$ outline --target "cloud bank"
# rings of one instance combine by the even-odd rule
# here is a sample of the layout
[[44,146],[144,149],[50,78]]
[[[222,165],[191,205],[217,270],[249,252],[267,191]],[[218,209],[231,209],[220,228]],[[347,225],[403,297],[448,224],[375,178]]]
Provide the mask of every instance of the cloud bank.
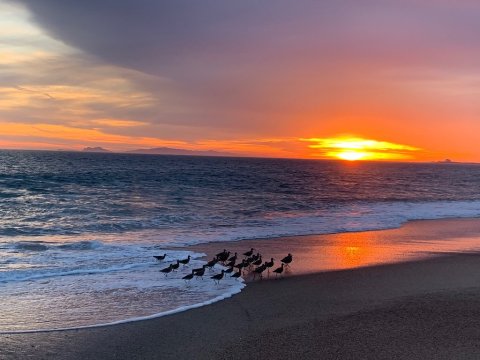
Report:
[[[266,1],[106,0],[13,0],[3,3],[12,8],[20,6],[26,11],[16,23],[29,23],[30,33],[26,34],[11,24],[12,33],[0,35],[12,43],[22,39],[23,48],[32,50],[29,56],[14,52],[11,63],[1,64],[3,104],[2,118],[14,121],[58,123],[97,129],[124,136],[151,136],[165,140],[180,140],[192,144],[213,140],[232,141],[274,138],[276,144],[293,137],[323,137],[345,132],[437,149],[442,148],[442,137],[447,133],[461,147],[462,156],[472,156],[468,128],[477,121],[480,111],[478,103],[480,72],[480,5],[474,1],[417,1],[369,0],[360,2],[352,0],[333,1],[287,0]],[[436,126],[439,135],[427,134],[427,129]],[[117,126],[122,120],[134,126]],[[3,50],[12,52],[13,45]]]

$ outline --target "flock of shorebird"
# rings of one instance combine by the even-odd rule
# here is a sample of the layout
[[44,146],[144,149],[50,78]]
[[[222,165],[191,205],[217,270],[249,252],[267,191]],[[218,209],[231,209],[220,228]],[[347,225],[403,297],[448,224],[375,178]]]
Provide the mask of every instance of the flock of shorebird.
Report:
[[[256,249],[252,248],[243,254],[243,259],[240,261],[238,254],[236,252],[232,255],[230,251],[224,250],[216,255],[208,262],[199,268],[192,269],[190,274],[181,278],[187,282],[191,280],[195,277],[202,280],[207,267],[211,272],[215,265],[219,263],[226,267],[228,270],[222,269],[221,272],[210,277],[217,285],[228,273],[233,278],[238,278],[245,274],[253,274],[254,281],[257,276],[261,279],[265,270],[269,276],[270,270],[275,265],[274,258],[264,262],[260,253],[253,254]],[[186,266],[190,263],[191,255],[185,258],[176,260],[167,267],[160,270],[166,277],[170,273],[178,269],[181,265]],[[281,259],[281,265],[272,271],[276,277],[283,274],[285,267],[288,267],[293,260],[293,256],[289,253],[288,255]],[[154,258],[162,262],[166,260],[167,254],[160,255],[155,255]]]

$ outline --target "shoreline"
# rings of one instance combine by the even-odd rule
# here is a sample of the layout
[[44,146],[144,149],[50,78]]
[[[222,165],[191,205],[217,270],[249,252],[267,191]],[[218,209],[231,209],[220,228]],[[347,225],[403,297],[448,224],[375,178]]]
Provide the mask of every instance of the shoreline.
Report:
[[[480,253],[448,255],[417,261],[288,277],[278,281],[255,282],[236,296],[214,304],[159,318],[98,328],[23,334],[0,335],[0,356],[4,359],[45,358],[54,359],[225,359],[258,359],[274,354],[274,358],[285,359],[295,356],[338,358],[338,350],[343,358],[373,358],[379,349],[393,351],[397,358],[411,359],[432,358],[434,353],[404,354],[413,344],[398,343],[395,349],[389,344],[377,343],[378,349],[369,349],[360,356],[364,342],[383,336],[383,331],[368,334],[370,339],[365,341],[359,333],[352,340],[347,336],[352,330],[363,332],[371,321],[379,322],[378,326],[392,326],[392,316],[401,323],[415,321],[419,315],[423,325],[436,325],[442,320],[453,336],[460,330],[452,327],[452,317],[448,309],[442,309],[446,318],[431,318],[425,323],[425,314],[430,314],[444,298],[450,299],[443,306],[465,305],[469,316],[480,312]],[[338,341],[338,337],[343,337],[345,341],[355,341],[347,346]],[[469,320],[480,326],[480,318],[474,316]],[[410,326],[402,328],[407,335],[412,331]],[[413,314],[409,316],[404,310],[410,307]],[[417,347],[424,345],[416,337]],[[420,314],[416,309],[417,305],[422,307]],[[457,336],[466,336],[462,331]],[[435,351],[441,354],[442,348]]]
[[[277,261],[272,270],[276,268],[279,263],[278,259],[286,255],[286,251],[293,247],[295,259],[291,267],[287,268],[284,275],[288,277],[325,272],[330,272],[406,262],[418,261],[446,254],[444,253],[417,253],[401,254],[401,250],[391,254],[388,259],[368,260],[363,262],[358,259],[361,251],[357,245],[353,251],[351,246],[346,246],[342,239],[340,247],[347,247],[347,255],[349,262],[341,264],[335,264],[329,268],[312,261],[312,251],[317,258],[319,252],[326,252],[325,247],[331,247],[331,241],[337,241],[341,238],[353,236],[363,238],[367,238],[373,234],[382,238],[393,237],[395,242],[404,232],[409,233],[409,227],[417,228],[425,225],[429,227],[439,225],[442,230],[454,226],[469,224],[475,225],[475,231],[466,231],[464,226],[458,235],[470,236],[477,231],[480,235],[480,218],[453,218],[438,220],[415,220],[407,222],[399,228],[395,228],[383,230],[370,230],[359,232],[349,232],[274,238],[267,238],[197,244],[184,247],[174,247],[166,249],[179,250],[186,250],[207,253],[206,260],[208,261],[212,255],[217,253],[224,247],[244,252],[254,245],[259,249],[274,250]],[[69,331],[98,328],[149,320],[163,317],[216,303],[237,295],[246,288],[244,287],[237,291],[213,298],[203,302],[169,310],[162,312],[97,324],[50,329],[0,331],[0,335],[15,334],[23,334],[62,331]],[[249,286],[260,279],[253,279],[251,274],[243,277],[245,284]],[[275,280],[274,275],[265,275],[263,281]],[[209,276],[215,273],[214,272],[207,274],[205,281],[209,281]],[[334,252],[336,258],[340,253],[337,248]],[[459,251],[450,251],[447,253],[456,253]],[[478,240],[480,252],[480,236]],[[367,245],[362,241],[362,246]],[[263,260],[270,260],[268,257]]]
[[[311,352],[302,356],[333,358],[340,352],[344,358],[356,358],[352,356],[366,351],[361,342],[353,341],[344,335],[353,332],[363,333],[367,327],[371,331],[365,341],[383,336],[385,328],[398,323],[404,325],[394,330],[401,340],[394,347],[387,340],[376,342],[372,351],[393,352],[390,357],[405,358],[422,358],[403,354],[409,347],[416,346],[408,336],[413,326],[438,325],[439,320],[449,331],[449,336],[470,337],[462,331],[460,323],[448,314],[461,311],[462,320],[480,310],[480,268],[480,252],[456,253],[445,246],[442,256],[433,256],[422,260],[408,259],[402,262],[360,265],[359,261],[345,264],[353,266],[325,271],[302,272],[302,260],[308,266],[320,266],[304,254],[316,256],[315,246],[319,247],[319,236],[287,238],[279,242],[294,243],[305,251],[295,254],[291,275],[277,281],[252,281],[238,294],[213,304],[150,319],[96,327],[44,332],[0,334],[0,357],[7,359],[42,358],[101,359],[182,359],[263,358],[281,349],[290,356],[274,356],[279,359],[288,358],[308,348]],[[343,248],[348,241],[361,241],[364,246],[373,245],[364,238],[376,234],[376,245],[389,242],[392,236],[401,239],[414,238],[423,245],[434,240],[446,243],[458,241],[463,244],[480,239],[480,219],[414,221],[398,229],[349,234],[320,235],[338,243],[329,246],[337,245]],[[242,249],[248,243],[266,244],[264,240],[241,240],[237,246]],[[425,357],[440,356],[442,349],[427,348],[433,352],[427,354],[417,349]],[[439,315],[428,319],[422,324],[417,324],[416,319],[432,313]],[[472,337],[468,354],[480,355],[474,352],[476,346],[480,347]],[[353,258],[358,259],[359,254],[370,262],[369,252],[357,252]],[[480,328],[480,317],[467,320]],[[286,248],[275,239],[278,251],[283,252]],[[255,356],[251,358],[244,348],[254,350]],[[220,250],[220,243],[205,244]],[[443,314],[437,314],[435,309],[440,306]],[[285,348],[285,343],[291,343],[292,349]],[[424,341],[436,341],[434,337]],[[384,345],[390,344],[391,351]]]
[[201,303],[197,303],[192,305],[167,311],[160,313],[156,313],[139,317],[115,321],[108,323],[103,323],[83,326],[48,329],[26,330],[0,331],[0,336],[5,335],[27,334],[44,333],[73,331],[94,329],[126,324],[150,320],[157,319],[166,316],[168,316],[217,303],[232,297],[240,293],[245,287],[235,292],[226,294],[227,295],[214,298]]
[[[480,217],[476,218],[455,218],[415,220],[408,220],[399,227],[376,230],[355,231],[310,235],[301,235],[267,238],[249,239],[219,242],[212,242],[182,246],[165,247],[174,250],[187,250],[204,253],[207,261],[223,249],[229,250],[233,253],[237,252],[239,256],[252,247],[264,254],[264,260],[269,260],[273,256],[278,264],[280,259],[289,252],[294,254],[293,270],[289,275],[307,274],[365,267],[426,259],[444,254],[476,251],[480,251]],[[323,263],[319,263],[319,259],[324,259]]]

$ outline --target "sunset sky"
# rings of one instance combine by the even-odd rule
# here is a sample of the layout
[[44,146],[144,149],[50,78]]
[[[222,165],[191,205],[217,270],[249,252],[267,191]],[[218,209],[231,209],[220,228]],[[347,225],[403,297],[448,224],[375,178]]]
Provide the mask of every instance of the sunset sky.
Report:
[[242,1],[212,0],[193,1],[179,0],[0,0],[0,148],[45,149],[81,149],[87,146],[99,146],[115,151],[165,146],[193,150],[213,150],[256,156],[430,161],[448,158],[458,161],[480,161],[480,2],[473,0],[330,0],[322,1],[302,0]]

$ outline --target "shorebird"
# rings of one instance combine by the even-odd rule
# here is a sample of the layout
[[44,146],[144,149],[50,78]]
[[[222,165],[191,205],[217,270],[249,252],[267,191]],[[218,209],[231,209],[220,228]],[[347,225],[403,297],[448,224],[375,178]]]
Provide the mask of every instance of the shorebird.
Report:
[[166,253],[163,255],[154,255],[153,257],[159,261],[163,261],[167,255]]
[[261,265],[263,261],[262,262],[262,258],[260,255],[259,258],[252,263],[253,265],[257,266]]
[[206,264],[207,267],[211,269],[217,264],[218,260],[215,258],[214,258]]
[[171,266],[173,270],[177,270],[179,268],[180,262],[178,259],[177,262],[175,264],[171,264]]
[[223,253],[219,256],[217,256],[217,259],[223,263],[227,260],[230,254],[230,252],[225,252],[227,253]]
[[265,262],[265,266],[267,267],[269,273],[269,269],[274,266],[274,258],[270,258],[272,259],[268,262]]
[[227,267],[231,267],[235,266],[235,260],[233,260],[229,261],[226,265]]
[[280,261],[283,263],[287,266],[292,262],[293,258],[292,254],[289,253],[286,257],[285,257]]
[[259,278],[262,279],[262,274],[265,270],[266,269],[266,265],[264,264],[258,267],[253,270],[254,276],[254,280],[257,274],[261,277]]
[[203,276],[205,272],[206,265],[205,265],[201,268],[192,270],[193,273],[194,271],[194,275],[198,278],[197,279],[200,277],[203,281]]
[[247,264],[246,260],[242,260],[242,262],[234,266],[236,268],[240,271],[241,271],[241,269],[248,266],[248,262]]
[[190,260],[191,256],[189,254],[188,257],[184,259],[178,261],[185,266],[186,265],[190,262]]
[[257,252],[257,255],[253,255],[248,258],[249,262],[252,263],[257,260],[258,260],[259,255]]
[[245,263],[248,265],[250,265],[256,260],[254,256],[250,257],[249,256],[246,260],[245,258]]
[[[256,255],[252,255],[252,256],[246,259],[246,263],[249,265],[247,265],[249,269],[250,271],[251,269],[252,268],[254,263],[258,261],[258,257]],[[261,263],[262,262],[258,263],[261,264]]]
[[225,273],[232,273],[234,269],[234,267],[232,266],[230,267],[226,270],[225,269]]
[[230,276],[233,278],[237,278],[241,277],[242,273],[242,270],[238,270],[240,271],[236,272],[232,275]]
[[229,258],[228,261],[231,261],[229,262],[233,261],[235,262],[236,261],[238,256],[237,257],[237,252],[235,252],[234,255]]
[[219,284],[220,280],[223,279],[225,271],[226,270],[222,270],[221,273],[217,274],[213,276],[211,276],[211,280],[212,278],[216,284]]
[[193,271],[189,274],[181,278],[184,280],[185,280],[186,283],[190,281],[194,276],[195,274],[193,270],[191,270]]
[[216,258],[218,258],[222,256],[227,253],[227,251],[225,248],[223,251],[215,255]]
[[198,272],[202,270],[204,270],[207,265],[205,264],[200,268],[196,268],[191,271],[196,272]]
[[282,263],[281,266],[274,270],[272,271],[277,274],[275,275],[278,276],[278,275],[283,273],[284,267],[284,263]]
[[167,268],[161,269],[160,272],[163,272],[165,275],[166,276],[173,270],[172,265],[171,263]]
[[256,249],[252,248],[251,249],[251,250],[244,253],[243,254],[244,256],[249,257],[254,253],[252,252]]

